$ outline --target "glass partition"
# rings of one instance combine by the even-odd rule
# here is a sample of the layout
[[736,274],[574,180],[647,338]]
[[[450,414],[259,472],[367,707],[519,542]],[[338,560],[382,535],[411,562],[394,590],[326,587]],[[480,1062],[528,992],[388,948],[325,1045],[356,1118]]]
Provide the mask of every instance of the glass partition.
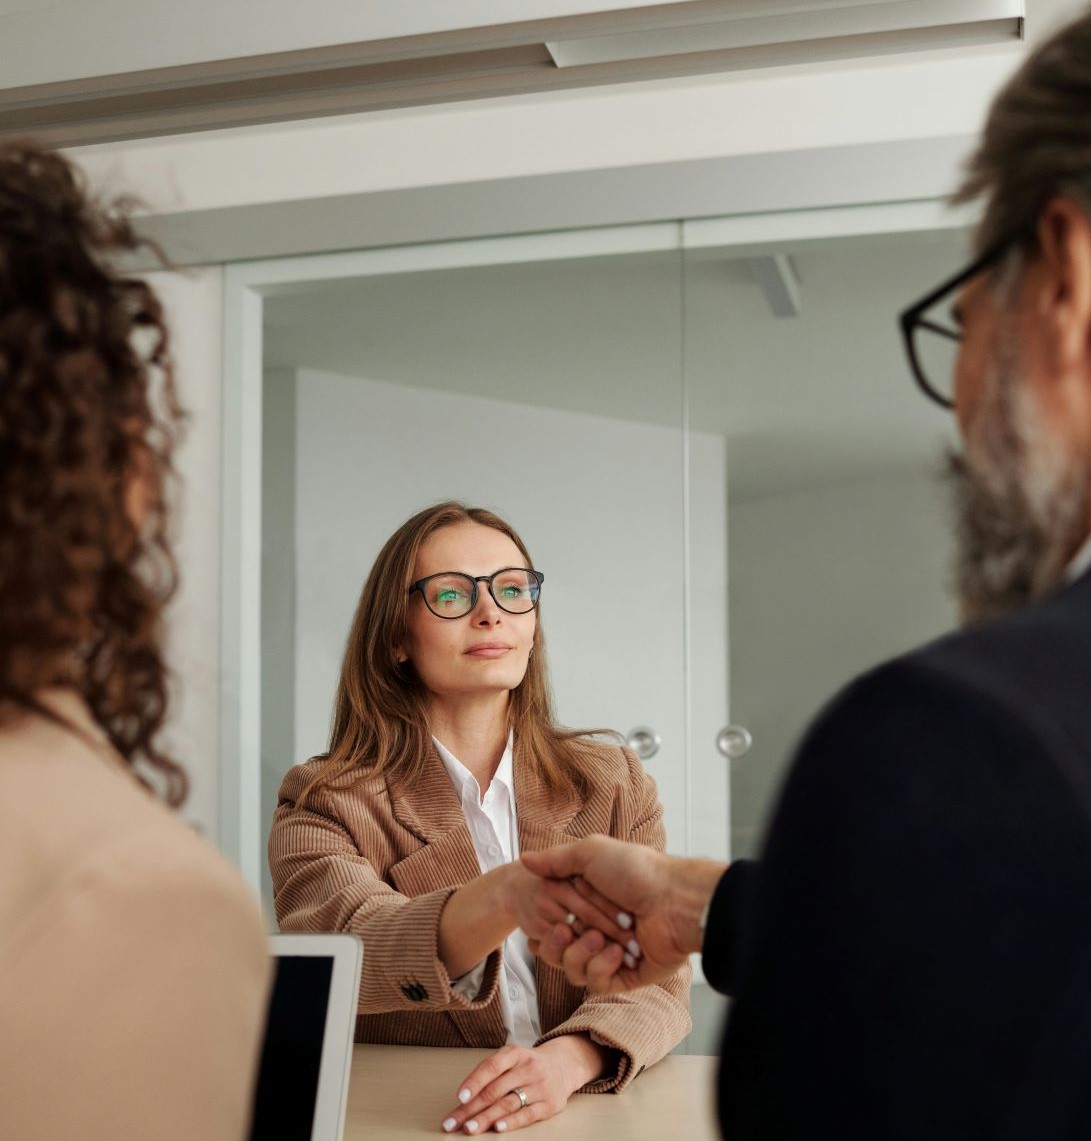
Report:
[[[686,577],[681,351],[682,257],[671,227],[672,248],[605,256],[594,254],[488,264],[488,242],[478,264],[378,274],[300,287],[266,299],[264,311],[264,402],[262,740],[262,830],[266,830],[286,768],[326,749],[332,703],[346,636],[364,578],[382,543],[399,524],[421,507],[450,498],[497,510],[520,532],[545,578],[541,608],[559,720],[570,726],[613,729],[642,745],[664,801],[672,846],[686,849],[691,781],[687,768]],[[726,851],[726,798],[716,830]]]
[[547,576],[542,605],[559,716],[568,725],[617,730],[639,746],[664,800],[672,849],[721,857],[754,854],[786,764],[809,718],[854,674],[950,627],[955,619],[947,585],[950,543],[940,470],[954,426],[911,384],[898,337],[896,313],[957,261],[960,231],[937,230],[749,240],[746,226],[719,242],[695,226],[682,242],[678,227],[650,227],[618,243],[615,233],[539,236],[527,251],[504,240],[464,244],[469,253],[406,251],[405,268],[372,268],[273,290],[264,302],[261,686],[262,836],[286,768],[326,748],[332,698],[349,621],[364,577],[383,539],[421,505],[452,497],[488,505],[511,519]]
[[[956,619],[947,586],[951,546],[942,478],[944,448],[953,438],[953,422],[915,388],[905,364],[897,324],[898,311],[958,261],[959,233],[926,232],[770,242],[763,246],[690,248],[686,256],[686,383],[689,431],[718,437],[726,452],[729,627],[729,733],[718,741],[730,770],[732,855],[738,857],[757,853],[770,807],[804,727],[843,684],[865,669],[949,629]],[[695,755],[717,752],[716,735],[707,734],[693,745]]]

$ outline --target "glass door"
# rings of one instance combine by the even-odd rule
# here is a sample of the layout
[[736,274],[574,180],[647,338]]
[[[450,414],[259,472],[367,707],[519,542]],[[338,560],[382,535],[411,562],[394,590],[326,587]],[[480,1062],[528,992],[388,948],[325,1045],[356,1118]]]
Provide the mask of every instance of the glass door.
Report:
[[[866,234],[868,211],[838,221],[795,219],[740,225],[687,225],[685,287],[687,421],[691,440],[718,439],[724,449],[727,551],[724,581],[730,582],[726,673],[720,726],[702,725],[692,747],[695,771],[719,764],[730,771],[732,857],[757,854],[776,793],[806,726],[836,691],[858,673],[952,627],[955,613],[946,589],[950,548],[942,477],[944,445],[953,437],[950,421],[918,394],[904,365],[896,318],[903,306],[949,270],[960,233],[917,227],[921,220],[887,220],[879,233]],[[720,478],[720,470],[701,471],[701,449],[690,448],[690,500],[699,504],[701,481]],[[700,602],[695,594],[691,628],[700,628]],[[835,227],[841,236],[815,238]]]

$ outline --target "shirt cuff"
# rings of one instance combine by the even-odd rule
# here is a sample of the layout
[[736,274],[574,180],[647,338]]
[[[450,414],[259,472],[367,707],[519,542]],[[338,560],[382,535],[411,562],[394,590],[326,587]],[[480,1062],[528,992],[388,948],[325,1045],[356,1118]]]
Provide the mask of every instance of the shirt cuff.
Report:
[[475,1000],[483,983],[488,960],[487,958],[470,971],[451,982],[451,989],[469,1001]]

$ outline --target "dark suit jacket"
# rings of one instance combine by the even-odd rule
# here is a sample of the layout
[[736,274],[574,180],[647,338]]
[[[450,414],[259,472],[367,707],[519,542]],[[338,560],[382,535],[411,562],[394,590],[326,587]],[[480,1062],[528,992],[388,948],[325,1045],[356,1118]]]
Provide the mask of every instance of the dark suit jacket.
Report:
[[1091,1138],[1091,574],[1031,609],[977,631],[958,633],[873,671],[836,699],[806,735],[771,825],[761,865],[735,864],[719,884],[706,934],[704,966],[713,983],[736,994],[726,1032],[719,1092],[722,1128],[729,1141],[764,1139],[1024,1139],[1030,1141]]

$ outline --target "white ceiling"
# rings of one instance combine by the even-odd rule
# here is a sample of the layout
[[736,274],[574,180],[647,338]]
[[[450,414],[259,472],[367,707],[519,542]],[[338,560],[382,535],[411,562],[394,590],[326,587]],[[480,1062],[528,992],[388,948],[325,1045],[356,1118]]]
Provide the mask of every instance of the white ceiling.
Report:
[[686,399],[691,427],[727,437],[732,498],[745,498],[935,465],[952,428],[949,416],[919,395],[904,364],[896,320],[898,311],[956,268],[963,251],[959,238],[944,234],[825,241],[792,251],[802,287],[803,315],[794,319],[774,318],[745,261],[732,261],[722,252],[640,255],[406,274],[335,283],[266,302],[266,365],[271,368],[305,368],[635,421],[680,426]]

